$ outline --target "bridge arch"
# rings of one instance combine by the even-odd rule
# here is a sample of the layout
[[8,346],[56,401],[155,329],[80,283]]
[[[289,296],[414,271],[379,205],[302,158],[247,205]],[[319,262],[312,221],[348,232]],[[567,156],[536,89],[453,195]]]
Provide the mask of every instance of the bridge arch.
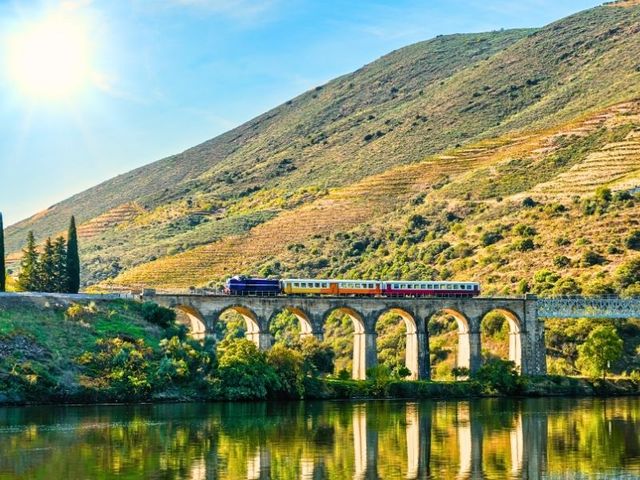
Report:
[[[318,330],[319,327],[313,323],[312,318],[305,309],[292,305],[284,305],[274,309],[270,314],[268,322],[268,331],[276,341],[282,341],[289,346],[296,343],[300,339],[305,337],[312,336],[322,339],[322,332]],[[295,324],[291,323],[292,317],[295,317]]]
[[335,312],[339,312],[347,316],[351,319],[354,331],[353,338],[352,378],[357,379],[366,379],[366,370],[372,367],[377,363],[375,339],[375,331],[369,331],[363,315],[355,309],[345,304],[334,304],[322,314],[322,325],[326,327],[329,317]]
[[311,316],[302,308],[291,305],[284,305],[283,307],[274,311],[271,316],[269,320],[269,324],[282,312],[286,312],[290,313],[296,317],[299,322],[300,328],[300,336],[310,335],[314,333],[314,329],[313,324],[311,320]]
[[257,315],[253,310],[243,305],[238,304],[234,304],[223,307],[218,313],[217,317],[219,319],[226,313],[231,311],[237,313],[244,319],[246,328],[245,335],[246,338],[252,341],[262,350],[269,348],[271,345],[270,335],[265,330],[265,326],[261,324]]
[[204,318],[200,312],[194,307],[187,305],[177,305],[173,308],[177,313],[176,321],[181,324],[186,326],[189,330],[189,335],[196,340],[204,340],[207,330],[207,326]]
[[522,365],[522,327],[523,325],[521,317],[511,309],[500,305],[487,309],[482,314],[480,318],[481,323],[490,313],[498,313],[502,315],[506,321],[509,327],[508,346],[508,356],[509,360],[514,362],[517,368],[521,369]]
[[426,318],[427,327],[432,318],[439,314],[443,314],[451,317],[456,321],[457,341],[457,350],[453,366],[460,368],[465,368],[471,371],[476,367],[476,363],[479,363],[479,358],[476,362],[475,355],[475,350],[479,350],[479,345],[475,349],[475,337],[479,337],[476,327],[468,316],[455,307],[446,306],[431,312]]
[[[421,375],[419,362],[420,354],[420,348],[418,334],[418,322],[416,314],[403,307],[391,305],[377,314],[375,321],[377,333],[381,318],[388,314],[393,314],[400,318],[403,322],[405,327],[405,366],[411,373],[409,379],[419,379]],[[426,345],[421,347],[426,348]]]

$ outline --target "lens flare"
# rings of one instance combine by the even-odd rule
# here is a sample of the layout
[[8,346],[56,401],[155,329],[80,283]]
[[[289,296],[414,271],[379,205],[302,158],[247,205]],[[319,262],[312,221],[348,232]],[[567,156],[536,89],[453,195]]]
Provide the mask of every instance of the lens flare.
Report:
[[80,18],[62,14],[53,14],[38,21],[24,25],[8,38],[8,70],[13,82],[22,93],[30,97],[50,99],[67,98],[80,92],[89,82],[91,78],[89,43],[85,26]]

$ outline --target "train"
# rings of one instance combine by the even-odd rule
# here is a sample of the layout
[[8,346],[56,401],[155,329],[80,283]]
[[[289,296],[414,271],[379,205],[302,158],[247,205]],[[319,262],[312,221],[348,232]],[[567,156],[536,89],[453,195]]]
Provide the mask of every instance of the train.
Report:
[[228,295],[254,295],[258,296],[271,295],[315,295],[340,296],[393,297],[473,297],[480,295],[480,284],[476,282],[442,281],[420,281],[390,280],[386,281],[372,280],[303,279],[277,279],[253,278],[239,275],[232,277],[225,282],[224,292]]

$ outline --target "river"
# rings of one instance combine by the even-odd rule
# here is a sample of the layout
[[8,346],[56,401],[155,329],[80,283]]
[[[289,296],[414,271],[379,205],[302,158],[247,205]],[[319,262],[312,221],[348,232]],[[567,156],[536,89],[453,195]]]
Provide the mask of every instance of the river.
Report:
[[45,406],[0,408],[0,479],[96,479],[100,478],[215,479],[341,479],[496,478],[640,478],[640,398],[590,399],[564,399],[485,399],[470,401],[389,401],[185,404],[114,406]]

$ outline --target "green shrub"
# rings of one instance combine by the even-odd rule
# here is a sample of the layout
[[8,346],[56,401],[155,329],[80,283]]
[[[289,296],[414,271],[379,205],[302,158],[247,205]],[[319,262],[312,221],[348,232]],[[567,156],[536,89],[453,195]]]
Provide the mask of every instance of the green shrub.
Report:
[[623,250],[616,245],[612,244],[609,244],[607,248],[607,253],[616,255],[617,254],[622,254],[623,252]]
[[621,265],[616,271],[616,279],[619,284],[621,288],[625,288],[631,285],[636,283],[640,283],[640,257],[636,257]]
[[153,354],[152,349],[146,345],[142,339],[131,341],[116,337],[108,339],[100,339],[96,341],[96,350],[92,352],[85,352],[79,359],[79,363],[84,366],[89,381],[84,383],[94,389],[114,399],[139,399],[146,398],[152,389],[152,379],[150,373],[150,364]]
[[520,378],[514,362],[500,359],[491,359],[484,364],[473,376],[473,377],[481,386],[486,393],[493,393],[512,394],[517,393],[521,386]]
[[586,267],[603,264],[606,260],[604,256],[600,255],[599,253],[592,250],[586,250],[581,257],[580,264],[582,267]]
[[195,340],[183,339],[178,336],[174,336],[160,341],[160,351],[163,356],[160,360],[156,374],[157,379],[162,385],[167,382],[181,384],[192,382],[199,384],[212,372],[216,365],[215,353],[210,344],[203,344]]
[[483,246],[487,246],[492,245],[498,242],[503,239],[503,235],[497,231],[488,231],[481,234],[480,240]]
[[583,288],[583,294],[591,296],[611,295],[616,293],[616,288],[614,284],[609,280],[601,279],[597,278],[586,284]]
[[570,265],[571,261],[569,258],[563,255],[559,255],[554,257],[553,262],[554,266],[558,267],[559,268],[563,268]]
[[563,358],[547,358],[547,371],[549,375],[554,375],[567,376],[571,375],[575,373],[575,369],[571,363],[567,359]]
[[633,250],[640,250],[640,230],[635,230],[626,238],[625,243],[626,247]]
[[176,313],[172,310],[158,305],[152,302],[144,302],[141,306],[141,313],[143,318],[147,321],[163,328],[168,328],[176,321]]
[[302,354],[295,350],[288,348],[282,344],[276,344],[267,352],[267,360],[269,364],[274,370],[279,380],[277,389],[273,392],[276,397],[285,398],[302,398],[304,395],[304,360]]
[[77,320],[81,318],[85,313],[85,309],[82,304],[74,303],[68,307],[65,311],[65,317],[72,320]]
[[304,370],[307,375],[331,374],[334,370],[334,365],[335,353],[331,347],[321,342],[313,336],[306,336],[300,340],[296,347],[302,355],[304,363]]
[[514,227],[514,232],[522,237],[531,237],[536,236],[537,232],[535,228],[529,225],[521,224],[519,224]]
[[514,246],[517,251],[523,252],[530,251],[535,249],[535,245],[532,239],[530,238],[525,238],[515,242]]
[[482,334],[489,336],[496,336],[502,329],[506,321],[506,319],[502,313],[495,311],[489,313],[482,319],[481,324],[481,330]]
[[219,380],[219,393],[221,397],[234,400],[249,399],[266,399],[269,393],[280,391],[280,385],[277,373],[267,361],[266,355],[258,349],[254,343],[246,339],[226,339],[218,345],[218,353],[219,363],[217,375]]
[[559,279],[556,283],[551,292],[555,295],[577,295],[581,293],[581,288],[574,278],[570,277]]
[[598,202],[607,203],[611,201],[613,197],[612,196],[612,192],[610,188],[604,187],[598,187],[595,192],[595,197]]

